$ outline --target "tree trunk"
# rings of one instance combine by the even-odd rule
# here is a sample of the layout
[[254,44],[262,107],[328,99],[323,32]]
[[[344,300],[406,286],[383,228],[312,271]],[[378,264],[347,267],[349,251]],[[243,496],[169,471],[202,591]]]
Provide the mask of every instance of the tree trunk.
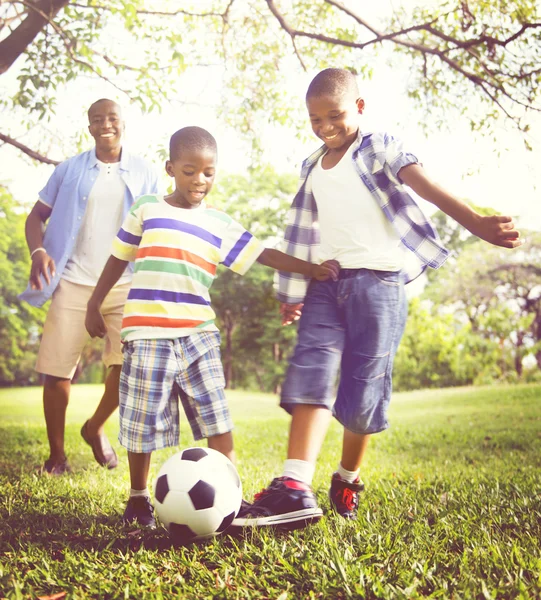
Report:
[[27,15],[24,19],[5,39],[0,42],[0,75],[6,72],[47,24],[52,21],[59,11],[68,4],[69,0],[29,0],[26,5],[27,7]]

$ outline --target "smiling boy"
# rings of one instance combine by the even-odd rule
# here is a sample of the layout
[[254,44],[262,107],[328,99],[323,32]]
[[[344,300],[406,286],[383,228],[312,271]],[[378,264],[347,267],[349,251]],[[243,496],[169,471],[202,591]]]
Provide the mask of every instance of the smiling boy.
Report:
[[[157,191],[157,176],[153,168],[144,160],[129,153],[121,144],[125,126],[120,106],[109,99],[99,99],[88,108],[88,129],[95,142],[95,148],[73,157],[58,165],[43,189],[26,222],[26,237],[32,260],[29,287],[19,297],[38,307],[52,297],[44,327],[37,361],[36,370],[44,375],[43,403],[50,453],[43,466],[44,473],[60,475],[71,470],[64,450],[64,427],[72,380],[83,349],[89,338],[84,325],[86,305],[109,254],[108,250],[123,219],[138,196]],[[123,307],[129,288],[131,274],[129,270],[123,274],[104,302],[104,315],[109,328],[102,360],[108,370],[103,396],[94,414],[82,425],[81,436],[91,446],[96,462],[113,469],[117,464],[117,457],[103,430],[105,422],[118,406],[118,386],[122,359],[120,339],[120,328]]]
[[[364,488],[359,472],[371,436],[388,428],[387,409],[391,397],[393,360],[405,326],[407,309],[404,285],[428,267],[439,268],[448,256],[435,230],[405,188],[404,183],[481,239],[510,249],[522,244],[510,216],[483,216],[430,180],[414,155],[404,151],[400,142],[388,134],[361,131],[359,118],[364,108],[355,77],[347,70],[330,68],[318,73],[307,90],[306,104],[313,132],[325,144],[303,163],[300,190],[294,198],[283,249],[290,255],[307,260],[337,260],[341,268],[337,281],[309,282],[301,276],[279,273],[278,292],[284,325],[300,317],[297,343],[281,392],[281,406],[292,415],[287,455],[282,474],[257,496],[253,505],[242,511],[233,524],[246,527],[275,526],[294,528],[319,520],[323,514],[311,489],[316,460],[332,416],[344,427],[340,461],[332,477],[329,492],[331,508],[344,519],[356,519],[360,493]],[[412,271],[405,268],[405,253],[415,256],[418,262]]]
[[155,523],[147,485],[151,453],[165,447],[179,445],[179,398],[196,440],[207,438],[209,447],[221,452],[234,461],[232,424],[224,392],[225,383],[220,356],[220,338],[210,300],[209,292],[219,262],[238,274],[244,274],[255,261],[270,267],[298,273],[319,280],[336,277],[338,265],[334,260],[318,266],[272,249],[267,249],[238,223],[224,213],[206,206],[204,199],[212,188],[216,172],[217,152],[216,142],[210,133],[198,127],[186,127],[176,132],[170,139],[170,157],[166,164],[166,171],[175,181],[175,190],[168,196],[148,195],[140,198],[126,218],[113,244],[112,252],[88,305],[86,324],[90,336],[104,336],[108,330],[100,311],[103,300],[131,260],[135,262],[133,281],[125,308],[121,335],[125,346],[120,388],[120,442],[128,451],[131,487],[130,496],[123,518],[126,523],[135,521],[141,526],[154,527]]

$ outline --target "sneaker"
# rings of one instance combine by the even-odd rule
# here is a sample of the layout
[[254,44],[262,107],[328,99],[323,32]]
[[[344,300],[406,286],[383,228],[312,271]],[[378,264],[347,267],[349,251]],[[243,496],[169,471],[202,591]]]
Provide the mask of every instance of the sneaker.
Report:
[[67,473],[68,474],[72,472],[71,466],[69,464],[66,457],[62,461],[58,462],[51,459],[46,460],[41,470],[42,473],[46,473],[55,476],[59,476]]
[[130,524],[136,522],[139,526],[150,529],[156,528],[156,521],[154,515],[154,510],[151,502],[149,496],[135,496],[130,497],[123,515],[122,519],[125,524]]
[[304,527],[321,519],[323,512],[317,505],[317,501],[309,485],[288,477],[280,477],[274,479],[268,487],[255,495],[253,504],[242,506],[237,516],[233,521],[232,527],[259,527],[274,526],[289,529],[295,529]]
[[331,508],[341,516],[347,519],[356,519],[358,510],[359,498],[359,493],[364,490],[364,486],[359,477],[352,483],[347,482],[340,478],[339,474],[335,472],[332,477],[329,493]]

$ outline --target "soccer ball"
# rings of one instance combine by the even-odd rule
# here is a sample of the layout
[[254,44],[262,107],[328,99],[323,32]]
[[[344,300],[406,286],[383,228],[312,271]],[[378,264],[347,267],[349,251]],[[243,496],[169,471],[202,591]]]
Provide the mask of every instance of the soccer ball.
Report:
[[169,533],[174,542],[184,544],[221,533],[230,525],[240,509],[242,497],[242,485],[236,469],[232,462],[223,454],[210,448],[193,447],[181,451],[168,459],[159,470],[154,486],[155,510],[159,519]]

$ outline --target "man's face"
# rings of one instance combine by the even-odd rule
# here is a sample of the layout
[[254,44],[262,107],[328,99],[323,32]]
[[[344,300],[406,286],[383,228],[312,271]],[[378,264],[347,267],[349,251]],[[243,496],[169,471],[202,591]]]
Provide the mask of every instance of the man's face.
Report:
[[169,175],[174,178],[176,190],[173,194],[176,204],[183,208],[195,208],[199,206],[206,195],[211,191],[214,181],[216,169],[216,153],[210,149],[204,150],[182,150],[179,156],[173,160],[167,160],[166,165],[166,170]]
[[122,135],[125,127],[120,108],[117,104],[111,101],[105,100],[94,105],[89,112],[89,131],[96,143],[96,148],[106,151],[109,151],[120,147]]
[[329,149],[338,151],[349,147],[356,138],[359,127],[359,116],[364,107],[364,100],[356,99],[350,94],[345,94],[341,96],[321,96],[309,97],[306,102],[312,129],[316,136],[322,140]]

